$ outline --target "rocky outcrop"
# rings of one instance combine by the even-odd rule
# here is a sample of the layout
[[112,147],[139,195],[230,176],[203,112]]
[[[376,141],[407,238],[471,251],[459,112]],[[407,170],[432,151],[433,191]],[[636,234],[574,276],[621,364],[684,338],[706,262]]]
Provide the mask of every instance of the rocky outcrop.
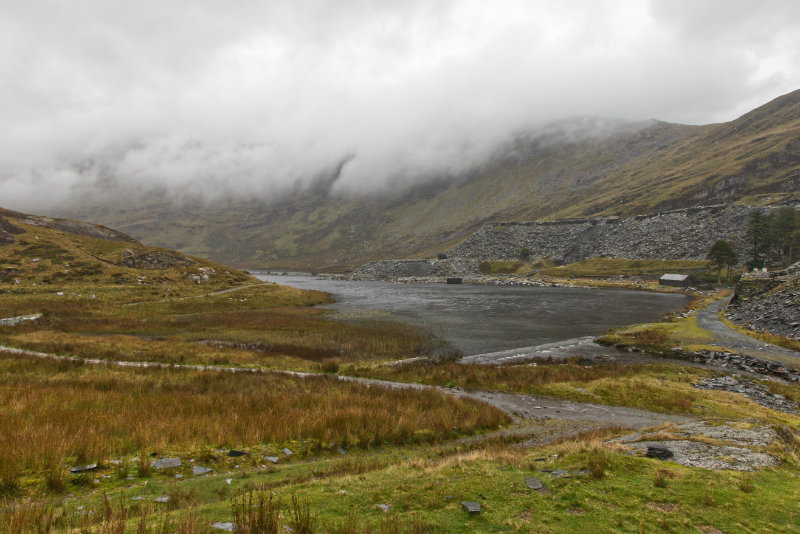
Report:
[[518,258],[522,249],[529,249],[532,257],[551,257],[569,263],[596,256],[606,256],[637,259],[705,259],[710,246],[718,239],[743,239],[748,219],[753,212],[765,208],[731,205],[718,205],[706,207],[689,208],[627,218],[614,217],[570,219],[549,222],[503,223],[487,225],[448,252],[451,257],[510,260]]
[[63,232],[113,241],[120,241],[124,242],[139,243],[136,239],[124,233],[99,225],[72,220],[30,215],[0,208],[0,218],[5,217],[9,219],[16,219],[23,223],[35,226],[55,229]]
[[448,258],[443,259],[399,260],[386,260],[369,262],[354,270],[348,277],[353,280],[397,280],[417,278],[444,278],[456,276],[462,276],[478,272],[478,261],[464,258]]
[[0,216],[0,246],[10,244],[15,241],[14,235],[24,233],[24,230],[12,224],[6,219]]
[[737,284],[735,295],[728,308],[727,313],[730,320],[754,330],[771,332],[789,338],[800,339],[800,261],[783,271],[767,274],[754,273],[746,276]]
[[176,253],[160,251],[137,252],[130,249],[123,251],[120,263],[126,267],[138,269],[157,270],[164,270],[178,266],[188,267],[196,264],[196,261]]

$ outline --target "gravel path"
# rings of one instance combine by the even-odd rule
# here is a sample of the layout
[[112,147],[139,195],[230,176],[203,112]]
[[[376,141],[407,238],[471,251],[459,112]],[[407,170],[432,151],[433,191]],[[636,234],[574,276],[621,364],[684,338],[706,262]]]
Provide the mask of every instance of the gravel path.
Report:
[[699,327],[711,333],[715,337],[716,344],[722,348],[729,348],[741,353],[756,357],[793,363],[800,364],[800,353],[759,340],[731,329],[720,320],[719,313],[728,303],[730,299],[721,299],[711,304],[705,308],[697,312],[697,322]]

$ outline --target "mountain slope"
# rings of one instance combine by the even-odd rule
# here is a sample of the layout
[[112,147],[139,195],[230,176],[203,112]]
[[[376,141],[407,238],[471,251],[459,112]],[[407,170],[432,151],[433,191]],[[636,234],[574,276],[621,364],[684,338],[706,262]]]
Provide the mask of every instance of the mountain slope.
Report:
[[554,219],[579,216],[643,214],[666,209],[733,201],[763,205],[795,198],[800,189],[800,91],[791,92],[728,123],[700,126],[685,126],[654,121],[638,123],[592,119],[575,119],[554,124],[536,133],[519,137],[482,165],[461,176],[444,176],[398,191],[347,198],[330,193],[329,183],[270,202],[228,200],[211,204],[191,203],[175,206],[155,195],[135,202],[74,206],[65,210],[66,214],[118,227],[147,242],[241,266],[319,269],[331,270],[351,267],[371,259],[426,255],[452,246],[486,223],[514,220]]
[[102,288],[121,290],[133,286],[153,286],[153,291],[175,292],[185,290],[194,291],[198,285],[205,291],[256,281],[244,273],[201,259],[194,258],[169,250],[146,246],[126,234],[105,227],[67,219],[59,219],[25,214],[0,208],[0,293],[4,285],[16,288],[16,292],[22,291],[47,292],[42,286],[52,285],[61,289],[72,286],[98,291]]

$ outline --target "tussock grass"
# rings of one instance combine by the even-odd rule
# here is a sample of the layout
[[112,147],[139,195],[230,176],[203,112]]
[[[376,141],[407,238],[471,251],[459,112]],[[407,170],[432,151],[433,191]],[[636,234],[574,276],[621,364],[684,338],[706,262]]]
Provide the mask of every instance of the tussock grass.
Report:
[[[227,373],[99,368],[59,362],[1,359],[0,364],[0,403],[3,407],[3,433],[0,437],[0,462],[6,467],[3,485],[11,491],[18,483],[19,472],[13,472],[13,465],[45,474],[47,488],[58,493],[66,488],[64,461],[86,461],[139,452],[197,450],[207,447],[237,447],[296,440],[316,440],[349,446],[412,442],[429,443],[509,422],[502,412],[477,402],[452,398],[433,391],[391,390],[324,378],[236,375]],[[149,466],[141,456],[138,476],[146,476]]]

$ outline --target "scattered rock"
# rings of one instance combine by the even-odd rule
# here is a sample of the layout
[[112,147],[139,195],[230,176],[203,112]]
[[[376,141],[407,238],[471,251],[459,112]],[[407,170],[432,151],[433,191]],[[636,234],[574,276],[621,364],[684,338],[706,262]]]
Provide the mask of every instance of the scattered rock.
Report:
[[541,480],[537,478],[526,477],[524,480],[526,485],[531,489],[536,490],[541,490],[544,486]]
[[161,458],[156,460],[151,463],[151,467],[155,469],[159,469],[174,468],[181,467],[182,464],[180,458]]
[[550,472],[553,478],[559,478],[569,474],[569,471],[561,469]]
[[464,510],[468,512],[471,515],[475,515],[480,514],[481,510],[481,506],[478,502],[464,501],[461,504]]
[[86,465],[74,467],[70,469],[71,474],[72,473],[80,473],[94,470],[98,467],[98,463],[94,463]]
[[170,501],[170,497],[167,495],[163,495],[165,496],[160,496],[155,498],[154,501],[158,503],[167,503]]
[[346,455],[347,453],[343,448],[339,447],[338,449],[338,453],[341,455]]
[[277,464],[279,460],[279,457],[275,456],[266,456],[265,459],[266,460],[274,464]]
[[293,453],[290,449],[286,448],[284,448],[282,452],[283,452],[284,455],[289,456],[293,455]]
[[214,469],[201,466],[193,466],[193,470],[192,471],[194,476],[197,476],[205,474],[214,471]]
[[122,254],[120,262],[123,266],[136,269],[159,270],[164,270],[178,266],[187,267],[195,265],[197,262],[187,257],[174,253],[159,251],[135,251],[131,249],[126,249]]
[[228,451],[227,456],[230,457],[239,457],[249,454],[245,451],[232,449]]
[[212,524],[211,527],[216,529],[221,530],[232,532],[235,530],[236,526],[234,523],[230,522],[219,522]]
[[699,383],[692,385],[696,388],[710,390],[721,390],[739,393],[759,404],[768,408],[787,413],[797,413],[800,404],[789,400],[781,395],[772,393],[766,388],[747,379],[738,379],[731,376],[724,376],[722,377],[710,377],[702,378]]
[[376,507],[380,509],[385,513],[389,511],[391,507],[391,505],[390,504],[381,503],[376,505]]

